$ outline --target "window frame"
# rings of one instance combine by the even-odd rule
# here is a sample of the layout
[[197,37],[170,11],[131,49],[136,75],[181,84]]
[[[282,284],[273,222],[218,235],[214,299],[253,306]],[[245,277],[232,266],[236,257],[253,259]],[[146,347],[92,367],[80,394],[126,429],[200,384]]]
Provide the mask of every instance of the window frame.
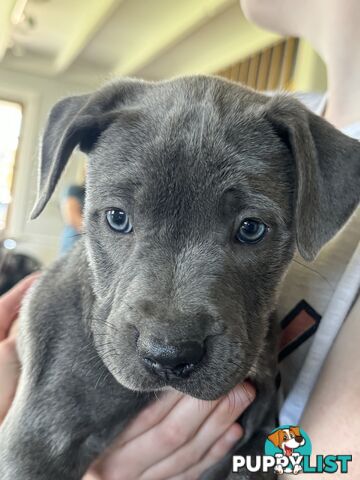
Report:
[[21,110],[21,122],[18,140],[18,143],[15,154],[10,191],[11,201],[7,209],[5,218],[4,227],[0,232],[0,235],[4,235],[7,231],[9,226],[9,220],[11,217],[14,200],[14,196],[16,179],[19,165],[20,151],[22,147],[24,130],[24,124],[25,112],[26,106],[24,100],[18,98],[14,98],[10,95],[4,95],[0,90],[0,101],[16,104],[20,106]]

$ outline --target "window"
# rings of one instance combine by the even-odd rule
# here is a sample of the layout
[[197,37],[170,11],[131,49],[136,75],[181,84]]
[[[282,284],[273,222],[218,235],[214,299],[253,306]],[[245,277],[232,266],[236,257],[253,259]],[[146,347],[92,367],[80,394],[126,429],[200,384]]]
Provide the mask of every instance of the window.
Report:
[[22,106],[18,103],[8,101],[0,100],[0,232],[5,229],[7,216],[12,197],[12,188],[16,157],[21,129],[22,117]]

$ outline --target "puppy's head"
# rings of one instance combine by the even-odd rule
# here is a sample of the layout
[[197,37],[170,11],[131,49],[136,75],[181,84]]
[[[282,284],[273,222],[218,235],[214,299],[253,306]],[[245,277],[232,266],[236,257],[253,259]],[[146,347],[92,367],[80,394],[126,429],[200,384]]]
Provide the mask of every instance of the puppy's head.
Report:
[[279,429],[274,432],[267,437],[276,447],[280,448],[284,451],[287,451],[288,453],[294,449],[305,444],[305,439],[301,434],[299,426],[290,426],[289,428],[283,429]]
[[214,399],[251,374],[264,346],[279,283],[297,247],[304,259],[312,259],[321,247],[345,223],[359,201],[360,145],[308,111],[298,101],[282,96],[269,98],[215,77],[190,77],[155,83],[125,79],[106,86],[93,94],[68,98],[59,102],[51,113],[43,140],[39,199],[32,214],[35,218],[44,208],[73,149],[78,145],[89,157],[85,210],[85,244],[97,302],[92,324],[95,343],[108,368],[121,384],[136,390],[155,390],[170,386],[200,398]]

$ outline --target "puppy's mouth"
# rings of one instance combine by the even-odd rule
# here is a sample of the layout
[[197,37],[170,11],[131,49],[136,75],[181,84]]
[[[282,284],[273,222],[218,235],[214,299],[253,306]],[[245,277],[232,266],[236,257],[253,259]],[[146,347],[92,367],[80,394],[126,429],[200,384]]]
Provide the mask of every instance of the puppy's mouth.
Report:
[[284,446],[285,450],[285,455],[288,456],[292,456],[293,450],[293,448],[287,447],[286,445]]

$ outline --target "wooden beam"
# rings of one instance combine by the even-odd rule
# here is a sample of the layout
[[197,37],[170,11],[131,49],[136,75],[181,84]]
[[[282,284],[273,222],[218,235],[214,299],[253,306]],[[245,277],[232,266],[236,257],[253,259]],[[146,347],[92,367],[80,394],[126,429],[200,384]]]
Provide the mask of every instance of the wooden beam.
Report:
[[256,54],[250,59],[250,63],[248,75],[247,85],[252,88],[256,88],[257,79],[259,66],[260,58],[260,54]]
[[271,48],[266,48],[261,54],[260,62],[257,80],[256,89],[262,91],[260,90],[265,90],[267,85],[270,66],[271,58],[271,52],[272,54]]
[[79,19],[74,34],[69,36],[67,41],[55,59],[53,66],[53,73],[58,74],[67,70],[83,50],[99,29],[110,16],[122,0],[89,0],[86,5],[83,17]]
[[11,32],[11,15],[14,8],[16,4],[16,0],[1,0],[0,15],[0,62],[4,58],[9,44]]
[[173,21],[162,25],[161,27],[157,26],[154,37],[151,42],[146,43],[141,46],[138,51],[123,60],[116,65],[113,71],[114,75],[130,75],[135,73],[159,56],[167,49],[171,47],[178,42],[195,29],[216,15],[225,8],[233,3],[233,0],[197,0],[194,2],[178,2],[178,6],[179,12],[174,11],[174,17]]
[[295,57],[295,52],[298,40],[294,38],[288,38],[286,42],[283,62],[281,74],[280,83],[281,88],[289,89],[291,79],[291,75],[293,71],[296,58]]
[[280,86],[279,83],[280,79],[281,69],[283,58],[284,42],[280,42],[273,47],[271,60],[270,65],[270,69],[268,79],[267,89],[273,91],[277,90]]

